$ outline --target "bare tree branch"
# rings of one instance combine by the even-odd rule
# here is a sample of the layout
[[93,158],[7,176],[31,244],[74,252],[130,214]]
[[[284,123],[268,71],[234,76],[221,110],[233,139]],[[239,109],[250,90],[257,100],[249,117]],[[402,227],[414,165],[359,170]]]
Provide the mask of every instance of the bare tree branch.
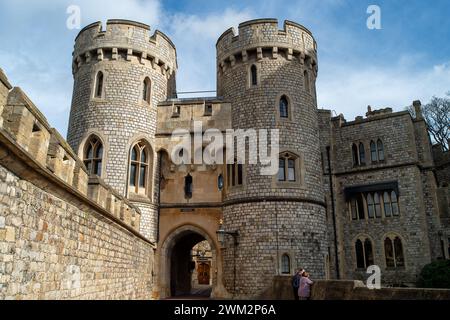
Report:
[[[422,107],[422,114],[424,119],[427,124],[428,129],[429,133],[432,138],[433,142],[441,144],[444,150],[448,151],[450,147],[448,141],[450,138],[450,91],[447,97],[443,98],[433,97],[430,103]],[[416,113],[414,107],[411,106],[406,109],[410,112],[412,117],[416,117]]]

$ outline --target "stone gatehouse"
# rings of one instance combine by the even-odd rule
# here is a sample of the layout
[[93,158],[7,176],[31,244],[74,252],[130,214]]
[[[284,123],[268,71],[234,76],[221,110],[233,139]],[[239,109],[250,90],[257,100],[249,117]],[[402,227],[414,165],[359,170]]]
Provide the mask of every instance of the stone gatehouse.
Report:
[[[180,99],[176,89],[177,57],[175,44],[159,30],[151,34],[148,25],[126,20],[109,20],[104,27],[100,22],[86,26],[76,37],[72,63],[74,86],[67,141],[62,138],[20,88],[11,86],[4,74],[0,71],[0,298],[48,299],[57,298],[157,299],[187,293],[198,284],[209,285],[212,297],[255,298],[269,286],[274,277],[292,275],[297,267],[307,268],[316,279],[365,280],[368,266],[376,264],[382,269],[382,284],[413,286],[422,267],[437,259],[450,258],[449,153],[431,144],[418,102],[414,102],[416,116],[390,109],[368,110],[365,116],[347,122],[342,115],[334,117],[329,110],[318,109],[315,84],[318,73],[317,43],[309,29],[288,20],[281,31],[276,19],[260,19],[241,23],[237,34],[233,29],[226,30],[217,41],[217,97]],[[184,159],[204,151],[205,144],[196,150],[176,149],[179,142],[171,137],[174,129],[183,129],[194,135],[194,122],[201,122],[203,130],[213,128],[223,133],[228,129],[279,129],[280,146],[278,175],[266,176],[260,174],[261,164],[174,164],[171,154]]]

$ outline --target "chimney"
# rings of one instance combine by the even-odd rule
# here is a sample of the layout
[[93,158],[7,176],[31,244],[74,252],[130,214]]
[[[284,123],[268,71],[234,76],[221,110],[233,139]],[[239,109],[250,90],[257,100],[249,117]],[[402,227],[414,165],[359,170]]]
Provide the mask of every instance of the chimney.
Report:
[[421,105],[421,101],[419,100],[417,100],[413,102],[413,106],[415,111],[417,121],[418,120],[422,120],[423,118]]

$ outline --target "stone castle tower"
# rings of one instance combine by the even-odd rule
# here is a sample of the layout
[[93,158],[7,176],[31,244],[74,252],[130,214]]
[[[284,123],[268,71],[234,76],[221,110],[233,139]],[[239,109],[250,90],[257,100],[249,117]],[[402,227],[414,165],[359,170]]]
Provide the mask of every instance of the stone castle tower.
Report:
[[315,88],[315,82],[318,69],[316,43],[310,31],[298,24],[286,20],[283,30],[279,30],[277,19],[262,19],[245,22],[239,25],[239,35],[235,34],[233,29],[227,30],[217,41],[217,94],[232,105],[231,117],[233,129],[280,129],[280,172],[278,176],[261,176],[259,165],[244,165],[238,169],[243,171],[242,182],[233,183],[224,199],[224,228],[231,230],[239,230],[239,250],[235,258],[231,251],[224,253],[225,267],[224,275],[228,289],[232,290],[234,258],[239,268],[235,295],[247,296],[269,285],[258,275],[279,274],[298,266],[306,267],[319,277],[325,277],[325,263],[327,259],[327,247],[324,194],[322,184],[322,174]]
[[[141,23],[123,20],[109,20],[104,31],[100,22],[94,23],[82,29],[75,41],[73,73],[74,77],[74,87],[68,134],[68,142],[81,159],[96,159],[96,153],[101,153],[95,145],[97,139],[106,152],[101,162],[85,162],[91,174],[97,175],[123,195],[139,206],[142,212],[141,229],[145,231],[145,236],[154,241],[157,221],[155,201],[154,172],[156,168],[156,154],[154,145],[157,113],[157,104],[175,93],[175,75],[177,68],[176,51],[175,47],[168,37],[158,31],[151,35],[149,26]],[[126,165],[130,160],[145,164],[146,168],[138,173],[133,171]],[[128,183],[132,174],[137,175],[134,182],[135,188]],[[136,171],[143,167],[138,164]]]

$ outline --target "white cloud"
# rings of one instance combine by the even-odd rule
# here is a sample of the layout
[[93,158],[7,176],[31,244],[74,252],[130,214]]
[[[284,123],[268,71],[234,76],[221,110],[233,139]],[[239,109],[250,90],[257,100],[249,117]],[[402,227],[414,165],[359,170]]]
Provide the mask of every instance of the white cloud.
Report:
[[14,15],[14,18],[22,19],[31,17],[36,20],[39,19],[39,15],[49,16],[53,19],[64,21],[68,16],[66,12],[67,7],[74,5],[80,6],[81,11],[81,21],[83,26],[96,21],[105,21],[108,19],[130,19],[153,25],[159,23],[161,15],[161,4],[159,0],[129,0],[125,1],[121,0],[58,0],[59,1],[49,0],[32,1],[26,0],[16,0],[14,1],[8,1],[2,4],[4,10]]
[[379,67],[375,66],[363,67],[343,65],[330,65],[322,66],[319,75],[317,88],[318,92],[319,107],[335,110],[338,114],[342,112],[349,121],[359,115],[364,115],[368,105],[377,108],[391,107],[397,111],[403,110],[406,106],[411,105],[412,101],[419,99],[423,104],[428,103],[432,96],[444,96],[450,89],[450,63],[446,63],[421,69],[404,66],[405,59],[401,58],[397,65]]
[[136,0],[129,0],[125,1],[121,0],[98,0],[94,1],[90,0],[84,0],[70,1],[66,1],[71,4],[79,5],[81,9],[82,23],[86,24],[100,20],[101,21],[105,21],[108,19],[126,19],[135,20],[152,26],[159,24],[161,19],[161,5],[159,0],[148,0],[144,1]]
[[[177,85],[178,91],[188,91],[215,90],[216,70],[216,50],[215,45],[218,38],[224,31],[231,27],[235,27],[236,31],[239,23],[251,19],[254,14],[248,10],[238,11],[228,8],[221,13],[213,13],[202,16],[196,15],[177,14],[169,19],[170,25],[166,25],[169,35],[177,47],[179,70],[177,76]],[[192,95],[183,95],[179,97],[199,96],[204,94],[194,94]],[[212,94],[205,94],[209,96]]]

